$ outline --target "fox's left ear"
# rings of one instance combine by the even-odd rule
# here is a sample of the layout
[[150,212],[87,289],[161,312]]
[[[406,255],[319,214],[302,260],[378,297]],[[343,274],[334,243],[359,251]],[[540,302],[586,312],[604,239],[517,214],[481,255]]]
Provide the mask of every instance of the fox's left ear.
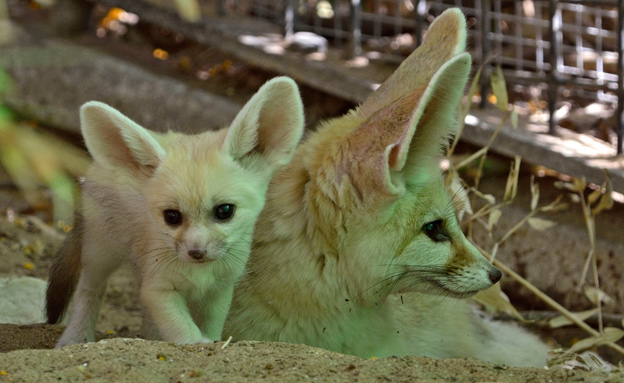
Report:
[[238,114],[229,129],[223,145],[224,150],[244,166],[253,166],[258,157],[274,171],[290,162],[295,149],[303,134],[304,122],[303,107],[297,85],[292,79],[285,77],[277,77],[265,83],[243,108]]
[[[469,76],[471,64],[471,56],[467,53],[463,53],[452,58],[434,75],[420,99],[409,120],[404,126],[404,133],[398,141],[388,147],[388,163],[391,172],[413,173],[414,167],[418,167],[421,160],[426,160],[443,154],[443,150],[447,147],[450,139],[457,131],[457,108],[462,96]],[[408,107],[412,101],[409,96],[397,101]]]
[[423,43],[405,59],[397,69],[360,107],[357,112],[358,116],[368,117],[402,97],[428,84],[436,72],[453,57],[464,52],[466,44],[466,23],[464,14],[457,8],[450,8],[437,17],[429,27]]
[[431,175],[432,163],[435,170],[437,164],[435,157],[441,155],[451,136],[456,130],[456,121],[457,107],[462,95],[468,78],[471,65],[471,59],[469,53],[462,53],[448,60],[433,76],[427,85],[414,90],[374,113],[359,126],[349,140],[349,145],[360,153],[367,153],[360,159],[356,171],[361,174],[352,174],[352,178],[365,179],[392,195],[399,194],[404,188],[406,183],[420,178],[425,183]]

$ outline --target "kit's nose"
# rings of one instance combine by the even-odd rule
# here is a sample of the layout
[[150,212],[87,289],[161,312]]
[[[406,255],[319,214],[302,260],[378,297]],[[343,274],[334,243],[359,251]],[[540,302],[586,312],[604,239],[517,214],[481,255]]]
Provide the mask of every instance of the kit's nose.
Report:
[[200,260],[204,258],[206,255],[206,250],[194,249],[192,249],[188,251],[188,255],[192,258],[196,260]]

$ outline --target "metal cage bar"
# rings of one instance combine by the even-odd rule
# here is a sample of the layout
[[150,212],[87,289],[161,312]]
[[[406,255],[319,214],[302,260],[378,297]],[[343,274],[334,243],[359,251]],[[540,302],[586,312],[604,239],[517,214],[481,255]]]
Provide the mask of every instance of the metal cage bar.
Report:
[[[477,66],[489,60],[503,66],[505,75],[512,81],[521,79],[521,83],[546,83],[550,116],[549,131],[554,134],[556,122],[553,114],[563,91],[586,95],[590,91],[597,100],[613,102],[617,97],[617,153],[621,154],[624,148],[624,64],[623,60],[624,30],[624,0],[566,0],[502,1],[480,0],[287,0],[280,1],[259,0],[239,0],[236,4],[245,4],[241,9],[252,10],[251,14],[282,24],[285,36],[289,36],[298,30],[311,31],[329,38],[335,46],[344,49],[347,59],[366,54],[370,42],[379,41],[386,42],[406,33],[411,35],[416,46],[420,44],[423,32],[433,17],[450,7],[460,7],[470,22],[469,47]],[[487,75],[489,70],[485,68],[482,91],[485,101],[488,89]],[[328,7],[332,9],[331,16],[319,14],[318,9]],[[225,9],[226,0],[217,0],[220,13]],[[394,61],[400,61],[402,56],[392,51],[383,57],[397,56]],[[585,55],[593,56],[595,61],[587,61]]]

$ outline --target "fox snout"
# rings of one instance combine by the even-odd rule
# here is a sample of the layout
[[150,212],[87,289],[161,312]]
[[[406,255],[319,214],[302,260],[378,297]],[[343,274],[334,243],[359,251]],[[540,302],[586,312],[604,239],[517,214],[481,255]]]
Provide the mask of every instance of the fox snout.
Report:
[[190,258],[197,260],[201,260],[205,257],[207,253],[205,249],[191,249],[187,251]]
[[176,249],[180,260],[191,263],[202,263],[216,261],[225,255],[225,248],[220,241],[212,241],[205,244],[199,244],[194,241],[191,243],[181,242],[176,245]]
[[206,248],[202,248],[194,247],[188,248],[184,246],[187,250],[183,249],[179,250],[178,257],[183,261],[191,263],[202,263],[214,261],[222,257],[221,251],[210,251]]
[[502,277],[502,273],[498,268],[494,267],[488,271],[488,276],[492,284],[496,284]]
[[180,233],[175,239],[175,248],[179,260],[190,263],[200,263],[211,262],[223,257],[226,252],[226,244],[222,235],[210,229],[197,225]]

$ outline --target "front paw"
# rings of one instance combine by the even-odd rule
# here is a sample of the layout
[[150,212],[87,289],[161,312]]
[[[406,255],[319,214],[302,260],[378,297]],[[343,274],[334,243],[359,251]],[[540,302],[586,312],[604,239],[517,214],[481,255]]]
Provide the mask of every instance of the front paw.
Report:
[[57,342],[55,346],[55,349],[59,349],[66,346],[71,345],[80,344],[89,342],[90,341],[86,338],[88,337],[83,337],[73,334],[63,334],[59,340]]

